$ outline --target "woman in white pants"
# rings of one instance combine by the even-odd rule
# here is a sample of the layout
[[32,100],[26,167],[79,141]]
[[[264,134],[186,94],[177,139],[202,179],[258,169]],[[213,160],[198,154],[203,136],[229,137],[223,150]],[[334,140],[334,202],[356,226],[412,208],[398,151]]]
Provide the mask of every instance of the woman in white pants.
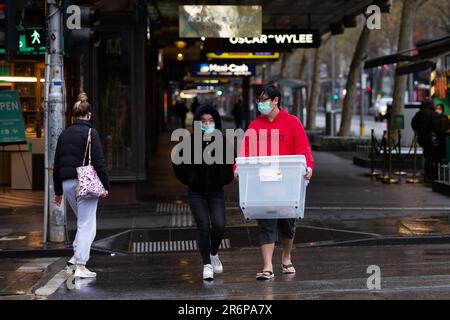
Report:
[[[91,145],[91,161],[105,189],[109,191],[109,181],[104,157],[98,132],[93,128],[90,121],[91,117],[91,107],[85,94],[79,94],[79,100],[75,105],[73,109],[73,115],[75,119],[72,125],[63,131],[58,139],[55,156],[53,177],[55,192],[55,204],[60,205],[64,194],[77,218],[77,230],[75,239],[73,245],[74,251],[74,255],[67,264],[71,270],[76,265],[74,277],[83,278],[95,278],[97,273],[87,270],[86,265],[90,256],[90,250],[96,234],[96,215],[98,198],[84,199],[76,197],[76,189],[78,184],[76,168],[83,165],[89,129],[91,129],[91,136],[92,140]],[[107,197],[109,192],[107,191],[100,196]]]

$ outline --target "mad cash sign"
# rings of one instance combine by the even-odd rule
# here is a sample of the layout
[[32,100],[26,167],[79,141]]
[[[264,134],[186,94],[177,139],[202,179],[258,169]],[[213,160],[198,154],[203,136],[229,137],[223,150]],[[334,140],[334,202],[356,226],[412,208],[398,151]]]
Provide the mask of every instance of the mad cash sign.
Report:
[[248,76],[255,75],[255,68],[254,64],[238,63],[223,64],[213,63],[198,63],[193,65],[192,74],[194,76]]

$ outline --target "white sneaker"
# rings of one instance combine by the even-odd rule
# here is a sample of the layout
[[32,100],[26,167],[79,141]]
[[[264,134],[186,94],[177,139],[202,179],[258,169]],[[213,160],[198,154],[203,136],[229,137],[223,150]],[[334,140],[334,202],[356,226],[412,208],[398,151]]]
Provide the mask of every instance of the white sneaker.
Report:
[[74,276],[76,278],[96,278],[96,273],[94,272],[89,271],[86,267],[84,268],[77,267]]
[[72,257],[66,264],[66,270],[67,274],[73,274],[75,272],[76,268],[76,261],[74,257]]
[[223,273],[223,266],[219,258],[218,254],[214,255],[210,255],[211,263],[211,264],[213,267],[214,274],[215,273]]
[[76,260],[74,256],[66,263],[69,265],[76,265]]
[[207,264],[203,266],[203,279],[206,280],[213,280],[214,276],[214,273],[213,268],[211,264]]

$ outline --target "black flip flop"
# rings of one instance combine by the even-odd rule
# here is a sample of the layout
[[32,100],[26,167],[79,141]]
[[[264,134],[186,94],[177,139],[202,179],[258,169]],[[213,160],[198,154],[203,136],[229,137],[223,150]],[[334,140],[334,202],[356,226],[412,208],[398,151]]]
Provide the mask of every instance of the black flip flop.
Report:
[[256,277],[257,280],[270,280],[274,278],[274,275],[272,271],[265,270],[260,273],[257,274]]
[[[285,274],[295,274],[296,272],[294,267],[292,263],[291,263],[287,265],[282,264],[282,273]],[[284,271],[290,268],[294,268],[294,271],[292,272],[288,271]]]

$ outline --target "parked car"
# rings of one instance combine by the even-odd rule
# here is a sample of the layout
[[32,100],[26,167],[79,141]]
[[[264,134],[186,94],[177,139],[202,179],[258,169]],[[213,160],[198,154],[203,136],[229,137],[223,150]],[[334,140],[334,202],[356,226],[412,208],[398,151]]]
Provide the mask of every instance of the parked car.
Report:
[[371,111],[372,115],[374,115],[375,122],[376,121],[381,121],[386,118],[386,117],[388,110],[388,105],[392,105],[393,99],[392,97],[383,97],[377,101]]

